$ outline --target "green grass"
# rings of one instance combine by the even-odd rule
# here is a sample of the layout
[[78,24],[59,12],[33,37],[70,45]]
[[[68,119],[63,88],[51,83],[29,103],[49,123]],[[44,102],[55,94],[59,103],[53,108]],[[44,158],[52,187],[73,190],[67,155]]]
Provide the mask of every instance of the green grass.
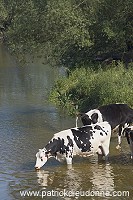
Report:
[[125,69],[123,64],[120,63],[116,66],[109,66],[105,69],[100,68],[96,71],[89,68],[79,68],[74,71],[70,73],[69,77],[62,77],[57,80],[50,95],[50,100],[62,109],[69,114],[75,114],[75,105],[78,105],[80,111],[86,111],[92,108],[111,103],[126,103],[133,108],[133,71],[132,66],[133,68],[133,62],[130,66],[129,69]]

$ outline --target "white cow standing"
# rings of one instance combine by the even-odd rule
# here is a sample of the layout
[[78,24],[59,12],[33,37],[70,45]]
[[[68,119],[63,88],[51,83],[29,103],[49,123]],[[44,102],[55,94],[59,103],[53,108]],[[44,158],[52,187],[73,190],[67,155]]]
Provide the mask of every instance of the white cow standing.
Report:
[[40,169],[47,161],[50,157],[54,157],[59,161],[66,159],[67,164],[72,164],[72,162],[73,156],[78,155],[90,155],[96,153],[105,156],[105,160],[108,160],[110,142],[111,134],[111,127],[108,122],[101,122],[103,123],[98,123],[81,127],[77,128],[73,128],[61,131],[61,132],[54,134],[53,138],[49,141],[49,142],[43,149],[39,149],[39,151],[36,155],[36,160],[35,169]]

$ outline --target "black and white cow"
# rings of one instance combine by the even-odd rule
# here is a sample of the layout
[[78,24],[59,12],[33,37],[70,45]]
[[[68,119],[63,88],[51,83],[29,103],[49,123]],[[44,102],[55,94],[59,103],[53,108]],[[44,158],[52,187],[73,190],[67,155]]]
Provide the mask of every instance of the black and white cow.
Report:
[[94,125],[89,125],[77,128],[73,128],[65,130],[55,134],[54,135],[53,137],[49,142],[43,149],[39,149],[39,151],[36,155],[36,163],[35,167],[36,169],[40,169],[47,161],[50,157],[54,157],[59,161],[63,160],[61,159],[66,159],[67,164],[72,164],[72,159],[74,155],[90,155],[96,153],[100,154],[105,156],[105,160],[108,158],[110,141],[111,133],[111,127],[108,122],[101,122],[103,123],[92,124]]
[[108,104],[110,105],[105,105],[100,107],[96,109],[91,110],[83,114],[80,114],[83,125],[87,125],[94,124],[98,122],[101,123],[99,122],[107,121],[111,126],[111,128],[112,130],[118,127],[119,128],[118,135],[118,144],[117,148],[119,148],[121,144],[121,135],[125,127],[128,127],[133,121],[133,109],[132,109],[126,104]]
[[129,127],[124,129],[123,134],[124,132],[126,139],[127,137],[127,141],[129,145],[131,153],[131,159],[133,159],[133,126],[129,126]]

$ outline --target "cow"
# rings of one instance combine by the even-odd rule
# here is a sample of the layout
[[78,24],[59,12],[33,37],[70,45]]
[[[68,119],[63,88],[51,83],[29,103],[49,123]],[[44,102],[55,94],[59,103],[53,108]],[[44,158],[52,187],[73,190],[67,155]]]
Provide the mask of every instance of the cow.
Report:
[[87,125],[94,124],[98,122],[101,123],[99,122],[107,121],[111,126],[111,128],[112,130],[118,127],[118,143],[117,148],[121,148],[121,135],[124,129],[125,128],[129,126],[133,121],[133,109],[131,108],[126,104],[111,104],[107,105],[104,105],[96,109],[91,110],[85,113],[78,114],[82,117],[81,118],[83,125]]
[[131,159],[133,159],[133,126],[128,126],[130,127],[125,128],[123,132],[123,133],[127,139],[127,141],[129,145],[131,153]]
[[98,123],[90,125],[79,127],[69,129],[61,131],[55,134],[54,135],[53,137],[47,144],[43,149],[39,149],[39,151],[36,155],[36,160],[35,169],[40,169],[47,161],[50,157],[54,157],[60,162],[65,159],[68,165],[73,163],[72,162],[73,156],[78,155],[84,155],[89,156],[95,153],[99,155],[105,156],[105,160],[108,160],[110,142],[111,132],[111,127],[108,122],[101,122],[103,123]]

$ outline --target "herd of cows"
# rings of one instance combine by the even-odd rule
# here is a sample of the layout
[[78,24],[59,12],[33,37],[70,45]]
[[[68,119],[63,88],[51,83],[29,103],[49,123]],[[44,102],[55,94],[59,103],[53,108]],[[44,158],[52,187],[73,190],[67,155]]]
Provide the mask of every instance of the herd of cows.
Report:
[[125,136],[129,145],[131,154],[131,159],[133,159],[133,126],[130,125],[133,123],[133,109],[126,104],[111,104],[105,105],[100,107],[96,109],[91,110],[85,113],[80,113],[81,120],[84,126],[69,129],[56,133],[53,137],[43,149],[39,149],[39,151],[36,155],[36,160],[35,169],[40,169],[47,161],[51,157],[55,157],[59,161],[66,159],[67,164],[72,164],[73,156],[78,155],[83,155],[87,156],[92,155],[96,153],[100,156],[105,156],[105,160],[108,161],[110,141],[111,135],[112,130],[118,128],[118,144],[117,148],[120,148],[121,144],[121,135]]

